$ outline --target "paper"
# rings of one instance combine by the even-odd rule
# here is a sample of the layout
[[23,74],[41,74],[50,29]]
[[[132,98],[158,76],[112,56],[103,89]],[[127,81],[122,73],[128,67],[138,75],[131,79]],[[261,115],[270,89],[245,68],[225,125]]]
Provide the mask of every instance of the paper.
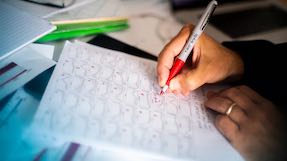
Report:
[[0,9],[0,29],[1,27],[0,33],[1,37],[0,38],[0,61],[27,45],[35,41],[41,37],[53,31],[56,27],[52,25],[47,21],[33,15],[30,15],[16,8],[11,6],[1,2]]
[[[64,8],[53,7],[48,5],[39,4],[21,0],[0,0],[2,2],[4,2],[10,5],[14,6],[19,9],[40,17],[45,18],[51,15],[72,9],[84,3],[86,3],[86,1],[92,1],[90,0],[73,0],[74,2],[70,5]],[[48,0],[51,1],[53,0]]]
[[[218,132],[215,128],[210,118],[202,104],[204,99],[203,92],[201,89],[191,93],[188,97],[176,96],[172,94],[166,94],[162,96],[158,94],[160,90],[156,80],[156,74],[155,72],[156,62],[124,54],[120,52],[105,49],[80,42],[71,43],[67,42],[57,65],[47,87],[38,110],[35,117],[33,129],[40,133],[45,133],[40,137],[47,138],[59,138],[62,140],[71,140],[82,143],[93,145],[105,145],[130,149],[154,155],[187,160],[231,160],[241,160],[240,156]],[[33,138],[35,141],[35,134]]]
[[171,11],[170,2],[168,1],[154,0],[149,1],[127,1],[118,11],[117,15],[128,15],[130,27],[127,31],[109,33],[109,35],[121,41],[141,49],[150,53],[153,55],[158,56],[165,45],[179,32],[183,25],[176,19]]
[[30,48],[34,50],[40,54],[41,54],[46,57],[50,59],[51,60],[53,60],[54,48],[54,46],[45,44],[38,44],[34,43],[33,45],[30,45]]
[[[0,62],[0,100],[20,87],[47,69],[55,65],[54,61],[49,59],[42,55],[50,55],[54,53],[47,54],[53,51],[53,47],[49,46],[41,45],[36,45],[32,44],[20,50],[16,53]],[[36,48],[39,51],[35,51]]]

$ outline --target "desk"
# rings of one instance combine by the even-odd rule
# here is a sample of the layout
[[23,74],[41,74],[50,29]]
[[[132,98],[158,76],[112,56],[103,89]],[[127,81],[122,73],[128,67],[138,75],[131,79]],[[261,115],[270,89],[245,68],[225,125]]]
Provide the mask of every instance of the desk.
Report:
[[[175,19],[170,9],[169,3],[168,1],[152,0],[146,2],[144,1],[133,1],[111,0],[91,0],[77,1],[76,5],[77,7],[72,6],[69,8],[55,10],[48,9],[45,5],[40,13],[29,4],[29,5],[23,3],[19,4],[14,0],[6,2],[19,6],[23,9],[27,7],[27,11],[31,12],[49,20],[57,20],[81,18],[98,17],[104,17],[119,16],[128,17],[130,26],[130,28],[123,32],[118,32],[107,34],[113,37],[134,46],[146,51],[156,56],[158,55],[163,47],[170,39],[176,35],[183,25]],[[54,56],[54,60],[57,60],[62,49],[63,42],[60,41],[55,43],[54,42],[50,43],[56,46]],[[86,37],[84,38],[80,38],[81,41],[87,41],[93,37]]]
[[[97,12],[95,16],[116,16],[120,14],[130,16],[130,21],[131,27],[129,30],[122,32],[108,34],[111,36],[144,50],[157,56],[164,45],[178,32],[182,25],[172,15],[167,1],[154,0],[147,2],[131,1],[101,0],[94,2],[90,0],[87,4],[98,3],[102,4],[106,9],[101,12]],[[19,126],[19,129],[15,130],[6,131],[7,134],[15,134],[13,138],[20,138],[21,133],[23,132],[26,126],[28,126],[36,110],[48,80],[53,69],[50,69],[27,84],[24,88],[17,91],[28,100],[27,104],[34,104],[33,108],[30,109],[28,114],[24,111],[22,116],[28,116],[24,124]],[[60,54],[63,46],[63,41],[55,42],[48,43],[56,46],[53,59],[58,60]],[[218,37],[219,41],[229,40],[231,39],[219,37],[223,35],[210,26],[206,30],[211,36]],[[13,147],[9,148],[5,146],[12,143],[8,141],[3,144],[5,147],[1,146],[1,154],[2,152],[5,160],[7,150],[14,151]],[[46,18],[50,19],[57,18],[65,18],[64,9],[63,12],[58,12],[58,14],[52,14]],[[198,13],[203,10],[199,9],[194,11],[193,19],[189,22],[196,22]],[[93,10],[97,5],[94,4],[89,7],[90,10],[84,10],[89,16]],[[81,14],[72,12],[68,12],[67,16],[81,16]],[[47,8],[47,12],[38,14],[44,17],[51,11]],[[84,38],[80,38],[81,41],[88,41],[93,37],[86,37]],[[19,140],[14,139],[17,143],[15,145],[19,144]],[[39,86],[42,88],[35,88],[35,85]],[[16,4],[15,0],[10,2],[15,4]],[[51,9],[52,12],[59,10]],[[3,100],[4,103],[10,100]],[[8,99],[12,97],[16,95],[11,95]],[[112,5],[108,5],[109,1]],[[10,135],[6,138],[9,139]],[[120,3],[126,3],[123,5]],[[4,152],[3,148],[6,148]],[[138,9],[143,8],[145,9]]]

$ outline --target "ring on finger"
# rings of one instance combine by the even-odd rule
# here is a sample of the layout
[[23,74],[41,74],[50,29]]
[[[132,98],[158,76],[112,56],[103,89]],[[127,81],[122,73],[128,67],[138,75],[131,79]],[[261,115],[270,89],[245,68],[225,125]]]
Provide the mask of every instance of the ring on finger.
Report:
[[230,115],[233,109],[237,104],[236,103],[232,103],[226,111],[225,113],[228,117]]

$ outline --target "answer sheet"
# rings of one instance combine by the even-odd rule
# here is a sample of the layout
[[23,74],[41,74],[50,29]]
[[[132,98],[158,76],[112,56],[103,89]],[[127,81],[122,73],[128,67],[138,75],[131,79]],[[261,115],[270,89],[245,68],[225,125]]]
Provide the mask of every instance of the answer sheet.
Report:
[[[207,112],[203,104],[205,97],[202,89],[192,92],[188,97],[178,96],[170,94],[159,95],[160,88],[157,82],[156,71],[156,62],[125,54],[125,53],[110,50],[80,42],[71,43],[67,42],[47,87],[33,122],[33,128],[43,135],[39,137],[47,138],[50,137],[92,145],[105,145],[118,148],[120,150],[126,149],[148,155],[166,158],[165,160],[199,160],[203,161],[216,160],[243,160],[240,156],[216,129],[213,124],[212,117]],[[34,140],[37,137],[33,135]]]

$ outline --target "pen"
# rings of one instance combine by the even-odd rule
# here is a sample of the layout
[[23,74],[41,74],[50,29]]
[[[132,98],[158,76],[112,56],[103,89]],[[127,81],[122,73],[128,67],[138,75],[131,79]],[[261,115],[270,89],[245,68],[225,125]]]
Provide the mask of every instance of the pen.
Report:
[[160,95],[164,94],[169,87],[170,81],[182,68],[185,63],[186,60],[190,54],[198,38],[199,38],[206,26],[210,17],[214,11],[217,5],[217,1],[216,0],[212,0],[208,5],[204,13],[201,17],[198,24],[196,26],[192,33],[189,37],[184,47],[180,53],[176,58],[174,63],[170,71],[170,73],[166,83],[162,88]]

